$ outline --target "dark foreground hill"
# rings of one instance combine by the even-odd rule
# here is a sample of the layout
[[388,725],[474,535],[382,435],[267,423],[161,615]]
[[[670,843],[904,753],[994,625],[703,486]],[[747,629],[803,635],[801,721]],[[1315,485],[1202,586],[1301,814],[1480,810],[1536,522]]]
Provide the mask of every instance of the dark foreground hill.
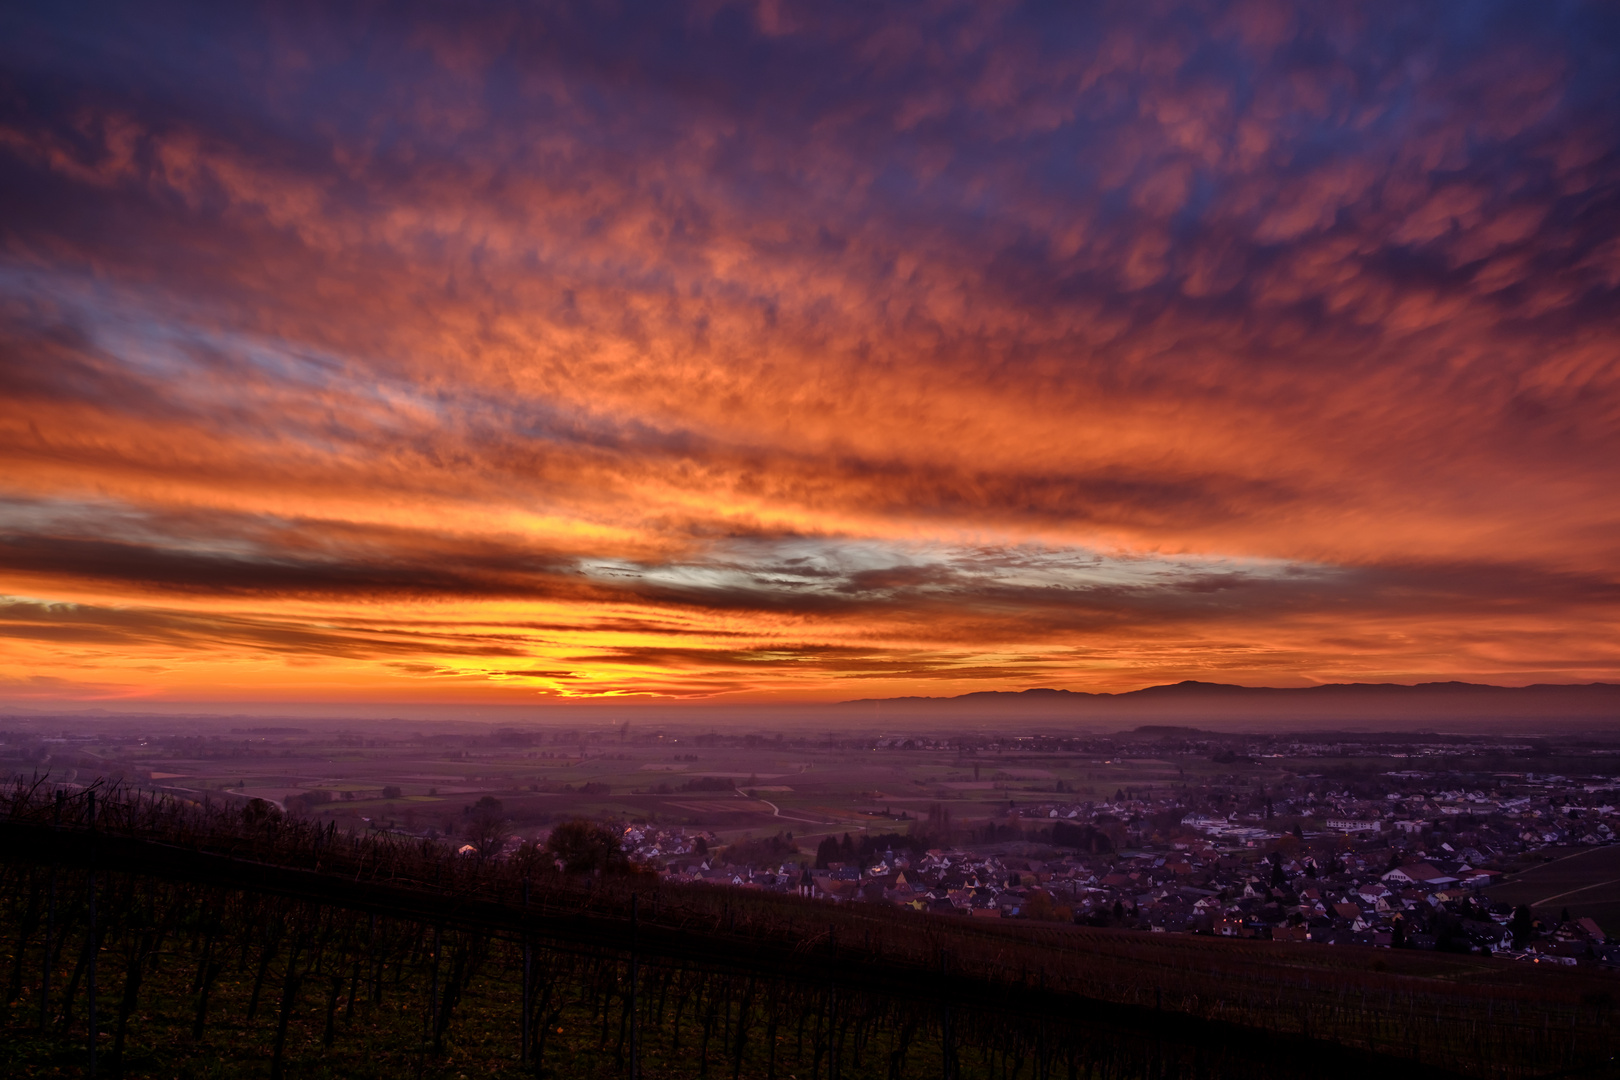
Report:
[[481,863],[416,840],[350,837],[253,807],[244,812],[102,793],[93,826],[89,791],[56,801],[41,786],[0,800],[0,972],[8,976],[0,1075],[84,1076],[94,1042],[99,1075],[186,1077],[816,1077],[1114,1077],[1598,1076],[1616,1049],[1609,978],[1584,971],[1551,971],[1475,958],[1105,931],[1055,924],[939,917],[872,905],[839,906],[744,890],[660,886],[651,876],[566,877],[532,850],[511,861]]
[[1305,726],[1320,722],[1406,726],[1482,721],[1524,725],[1595,726],[1620,725],[1620,685],[1603,683],[1506,687],[1458,682],[1416,684],[1337,684],[1298,688],[1249,687],[1215,683],[1188,681],[1116,694],[1043,689],[1016,692],[984,691],[946,698],[911,697],[849,701],[839,707],[850,712],[869,711],[886,718],[1003,719],[1130,722],[1173,721],[1228,721],[1273,726]]

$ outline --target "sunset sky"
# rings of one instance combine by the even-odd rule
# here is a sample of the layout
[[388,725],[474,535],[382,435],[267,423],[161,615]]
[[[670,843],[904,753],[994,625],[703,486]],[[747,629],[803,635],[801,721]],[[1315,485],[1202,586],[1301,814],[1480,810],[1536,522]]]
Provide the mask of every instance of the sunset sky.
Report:
[[1191,678],[1259,685],[1458,679],[1506,684],[1620,680],[1620,9],[1608,2],[934,4],[706,3],[10,4],[0,14],[0,706],[322,701],[516,704],[622,695],[704,702],[817,701],[1039,686],[1116,691]]

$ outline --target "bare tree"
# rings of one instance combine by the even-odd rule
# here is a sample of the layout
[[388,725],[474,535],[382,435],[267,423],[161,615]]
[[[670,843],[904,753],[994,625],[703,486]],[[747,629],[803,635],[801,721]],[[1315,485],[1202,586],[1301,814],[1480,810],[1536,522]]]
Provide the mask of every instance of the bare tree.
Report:
[[479,859],[486,859],[500,852],[513,833],[512,823],[503,813],[502,803],[487,795],[472,808],[463,830],[464,837],[475,849]]

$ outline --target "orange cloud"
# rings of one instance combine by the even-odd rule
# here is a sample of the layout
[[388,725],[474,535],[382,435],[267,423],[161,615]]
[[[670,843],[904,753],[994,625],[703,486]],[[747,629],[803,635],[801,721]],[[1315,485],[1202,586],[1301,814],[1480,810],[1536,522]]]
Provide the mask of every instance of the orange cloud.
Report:
[[[608,695],[811,699],[1046,685],[1109,690],[1192,676],[1268,682],[1436,677],[1620,678],[1616,566],[1620,133],[1611,110],[1613,29],[1593,13],[1534,28],[1451,4],[1364,20],[1291,3],[1175,7],[1174,17],[947,5],[926,18],[782,3],[766,13],[659,5],[632,25],[575,9],[402,9],[357,35],[341,8],[294,22],[272,7],[65,22],[47,13],[19,17],[0,53],[0,177],[14,197],[0,241],[0,647],[0,698],[502,700]],[[195,31],[228,63],[176,51]]]

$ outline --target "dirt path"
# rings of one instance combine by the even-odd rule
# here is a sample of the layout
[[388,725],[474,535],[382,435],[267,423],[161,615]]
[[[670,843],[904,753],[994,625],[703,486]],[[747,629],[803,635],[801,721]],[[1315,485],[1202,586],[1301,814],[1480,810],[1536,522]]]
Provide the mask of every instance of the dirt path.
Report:
[[1592,890],[1614,885],[1620,884],[1620,877],[1612,880],[1587,885],[1530,902],[1529,906],[1536,907],[1548,905],[1554,902]]
[[784,814],[777,804],[769,800],[749,795],[740,789],[734,789],[739,796],[746,798],[751,798],[755,801],[764,803],[772,808],[773,815],[784,820],[813,824],[820,826],[838,824],[833,821],[820,821],[813,819]]

